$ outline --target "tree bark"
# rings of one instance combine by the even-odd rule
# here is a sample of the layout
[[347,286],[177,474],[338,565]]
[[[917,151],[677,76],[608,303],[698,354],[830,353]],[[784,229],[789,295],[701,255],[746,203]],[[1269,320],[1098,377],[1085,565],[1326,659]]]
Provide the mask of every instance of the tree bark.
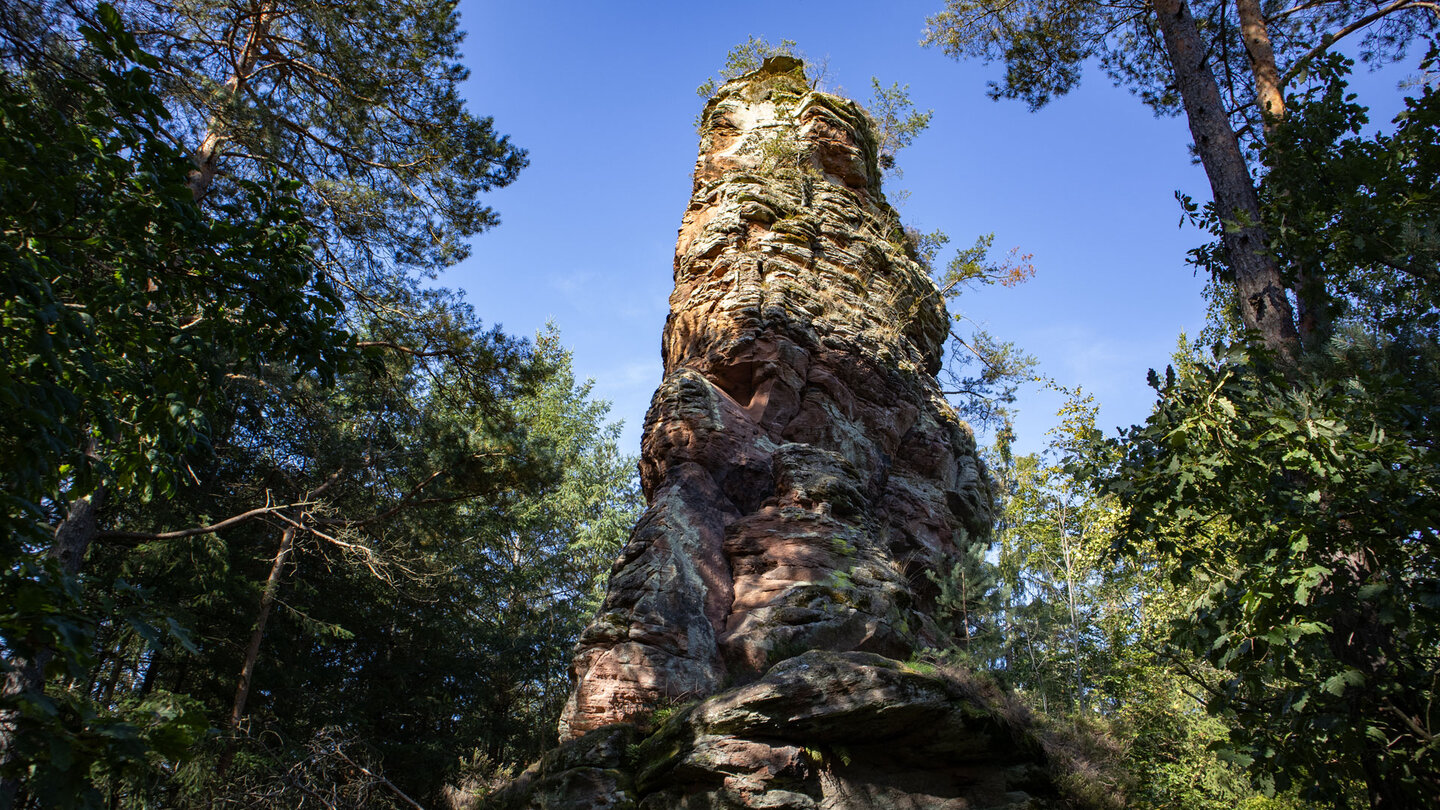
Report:
[[[1286,115],[1283,80],[1278,68],[1266,21],[1258,0],[1236,0],[1236,9],[1262,116],[1263,130],[1267,140]],[[1330,329],[1328,294],[1323,279],[1315,276],[1303,267],[1297,267],[1291,289],[1295,297],[1295,317],[1298,335],[1304,349],[1311,350],[1327,339]]]
[[292,550],[296,529],[290,525],[283,532],[279,549],[275,558],[264,588],[255,625],[248,644],[239,679],[230,719],[231,729],[237,729],[243,717],[251,686],[252,678],[270,613],[277,595],[285,564]]
[[85,554],[98,535],[98,515],[106,494],[102,486],[90,495],[79,499],[73,503],[66,518],[56,530],[51,556],[60,562],[65,573],[72,576],[78,574],[83,564]]
[[[57,528],[49,556],[57,560],[66,575],[73,576],[79,572],[86,552],[98,534],[98,514],[105,498],[105,489],[101,487],[91,494],[73,502],[65,520]],[[45,672],[56,651],[52,647],[43,644],[30,660],[13,656],[8,662],[10,669],[3,686],[3,697],[8,700],[26,693],[43,693]],[[15,737],[18,731],[19,715],[16,710],[0,711],[0,765],[10,764]],[[18,779],[0,779],[0,808],[12,807],[19,788]]]
[[292,550],[296,531],[295,526],[287,526],[282,533],[280,545],[268,576],[262,595],[256,620],[245,654],[230,717],[231,736],[217,764],[217,771],[222,776],[227,772],[235,754],[236,740],[251,689],[254,670],[257,662],[269,616],[277,595],[285,564]]
[[1285,105],[1283,89],[1266,21],[1261,10],[1259,0],[1236,0],[1236,7],[1243,39],[1255,84],[1257,100],[1263,117],[1264,129],[1267,135],[1285,114]]
[[1154,0],[1154,7],[1195,145],[1211,186],[1214,202],[1224,227],[1222,242],[1235,275],[1242,321],[1247,328],[1258,332],[1265,346],[1287,366],[1295,364],[1301,350],[1293,310],[1263,227],[1256,190],[1213,74],[1205,59],[1205,47],[1186,0]]
[[[232,74],[224,83],[221,106],[230,104],[241,94],[256,68],[269,35],[269,25],[276,12],[274,0],[263,3],[254,13],[254,19]],[[187,184],[195,201],[199,202],[208,192],[218,171],[221,150],[225,142],[223,115],[212,112],[207,122],[207,131],[192,156],[195,167],[188,175]]]

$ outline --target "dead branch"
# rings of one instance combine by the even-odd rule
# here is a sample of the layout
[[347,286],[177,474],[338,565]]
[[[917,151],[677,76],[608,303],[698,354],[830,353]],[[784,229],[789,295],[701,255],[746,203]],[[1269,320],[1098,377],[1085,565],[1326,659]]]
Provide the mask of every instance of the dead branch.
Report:
[[154,533],[113,530],[100,531],[97,536],[101,541],[127,541],[136,543],[151,542],[161,540],[178,539],[217,532],[264,516],[277,514],[283,510],[313,506],[315,501],[299,501],[297,502],[275,505],[268,504],[239,514],[210,525],[167,532]]

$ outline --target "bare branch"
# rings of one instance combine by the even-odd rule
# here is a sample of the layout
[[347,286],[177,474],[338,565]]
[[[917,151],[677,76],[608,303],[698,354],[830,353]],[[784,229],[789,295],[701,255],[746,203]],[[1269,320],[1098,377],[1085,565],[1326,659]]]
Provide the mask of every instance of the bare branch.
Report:
[[375,773],[356,762],[345,754],[337,743],[335,751],[337,756],[362,773],[374,779],[389,789],[400,799],[417,810],[424,810],[426,809],[402,791],[389,780],[383,776]]
[[130,541],[139,543],[182,538],[213,533],[256,519],[269,515],[274,515],[284,510],[312,506],[316,503],[312,501],[300,501],[292,503],[266,506],[252,509],[210,525],[174,531],[154,533],[111,530],[98,532],[98,538],[102,541]]
[[1371,23],[1391,13],[1411,7],[1425,7],[1415,0],[1395,0],[1395,2],[1359,19],[1336,32],[1325,37],[1321,43],[1294,62],[1281,79],[1280,84],[1283,86],[1289,83],[1304,67],[1309,61],[1325,52],[1334,44],[1343,38],[1362,29]]
[[1312,0],[1309,2],[1305,2],[1270,16],[1266,18],[1267,23],[1279,20],[1290,15],[1314,8],[1331,2],[1334,0]]
[[431,351],[412,348],[388,341],[356,341],[357,348],[386,348],[418,358],[443,357],[458,357],[460,352],[453,350],[437,350]]
[[1415,734],[1427,744],[1434,742],[1434,735],[1419,725],[1414,717],[1408,713],[1403,712],[1390,701],[1387,699],[1385,702],[1385,709],[1399,719]]

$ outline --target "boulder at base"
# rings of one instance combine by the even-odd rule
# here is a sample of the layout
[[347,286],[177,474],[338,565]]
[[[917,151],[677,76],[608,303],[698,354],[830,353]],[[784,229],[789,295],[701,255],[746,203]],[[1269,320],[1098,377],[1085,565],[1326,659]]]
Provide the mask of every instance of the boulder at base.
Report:
[[1038,810],[1118,807],[1124,802],[1120,790],[1096,763],[1109,752],[1080,749],[1077,739],[1040,726],[1027,712],[992,687],[957,670],[902,664],[870,653],[811,651],[776,664],[759,680],[687,705],[659,709],[650,724],[622,723],[606,726],[559,746],[484,803],[485,810],[762,810]]

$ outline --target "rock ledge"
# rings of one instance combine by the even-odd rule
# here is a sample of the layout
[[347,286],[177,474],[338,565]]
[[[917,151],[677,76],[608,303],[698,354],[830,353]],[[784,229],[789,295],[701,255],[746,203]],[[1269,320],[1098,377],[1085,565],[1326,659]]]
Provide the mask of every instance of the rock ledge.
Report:
[[779,663],[757,681],[684,706],[659,710],[651,724],[613,724],[561,745],[482,805],[489,810],[846,810],[1038,810],[1102,806],[1113,803],[1114,790],[1102,784],[1094,768],[1062,753],[1026,712],[986,685],[953,671],[940,672],[923,665],[908,666],[868,653],[811,651]]

